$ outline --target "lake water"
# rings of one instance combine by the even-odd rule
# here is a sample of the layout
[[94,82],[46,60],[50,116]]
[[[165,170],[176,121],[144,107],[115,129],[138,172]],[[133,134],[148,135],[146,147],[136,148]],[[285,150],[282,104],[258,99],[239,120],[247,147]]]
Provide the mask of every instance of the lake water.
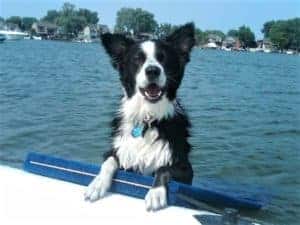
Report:
[[[191,142],[194,148],[191,154],[191,159],[195,173],[195,183],[205,176],[239,183],[262,186],[272,193],[273,198],[269,207],[254,216],[263,221],[276,224],[297,224],[300,220],[300,56],[256,53],[226,52],[195,49],[180,90],[179,95],[190,116],[193,125]],[[57,156],[94,163],[100,163],[102,153],[108,148],[109,124],[112,114],[116,110],[121,92],[117,74],[110,65],[108,58],[99,44],[87,44],[41,41],[19,41],[0,44],[0,164],[20,167],[27,152],[33,150]]]

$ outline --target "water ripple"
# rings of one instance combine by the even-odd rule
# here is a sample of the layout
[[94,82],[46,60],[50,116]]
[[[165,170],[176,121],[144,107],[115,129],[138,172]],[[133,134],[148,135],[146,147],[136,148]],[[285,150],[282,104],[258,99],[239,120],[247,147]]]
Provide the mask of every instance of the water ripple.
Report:
[[[193,147],[191,159],[195,173],[195,181],[207,176],[242,183],[262,185],[275,193],[269,209],[252,215],[260,219],[277,224],[295,224],[299,221],[300,181],[297,171],[300,171],[300,129],[300,101],[299,80],[300,62],[298,58],[285,55],[213,51],[208,51],[195,49],[192,54],[191,61],[188,65],[179,94],[183,104],[186,108],[192,121],[192,136],[190,140]],[[1,44],[0,77],[0,163],[20,167],[27,151],[34,150],[53,155],[94,163],[99,163],[102,153],[109,148],[110,118],[117,108],[122,91],[117,72],[112,69],[109,59],[99,44],[79,45],[75,43],[53,42],[20,41]]]

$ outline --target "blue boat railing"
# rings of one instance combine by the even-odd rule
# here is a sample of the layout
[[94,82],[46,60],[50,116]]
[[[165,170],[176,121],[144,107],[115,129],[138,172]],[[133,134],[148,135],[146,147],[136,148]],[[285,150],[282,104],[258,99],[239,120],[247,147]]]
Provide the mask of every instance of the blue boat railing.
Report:
[[[258,210],[265,207],[269,201],[269,197],[264,192],[260,193],[260,189],[250,191],[249,187],[243,190],[228,184],[220,185],[220,183],[208,182],[202,184],[200,183],[198,187],[171,181],[168,185],[168,205],[173,205],[192,208],[202,205],[208,210],[215,211],[216,208],[229,208]],[[101,170],[100,166],[69,160],[32,152],[28,154],[24,164],[24,170],[36,174],[65,181],[87,186],[99,172]],[[152,185],[153,181],[153,177],[125,171],[120,169],[115,175],[110,191],[115,193],[119,193],[138,198],[144,198],[149,189]]]

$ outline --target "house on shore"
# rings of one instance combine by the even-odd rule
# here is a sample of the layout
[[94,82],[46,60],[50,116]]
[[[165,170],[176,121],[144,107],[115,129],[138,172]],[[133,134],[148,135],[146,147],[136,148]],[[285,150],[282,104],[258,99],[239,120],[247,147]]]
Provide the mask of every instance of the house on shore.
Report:
[[99,32],[98,32],[99,30],[97,29],[98,27],[94,25],[89,25],[91,26],[87,26],[83,29],[82,36],[82,40],[84,40],[86,42],[94,42],[99,40]]
[[262,40],[258,40],[257,43],[257,49],[259,49],[264,52],[268,53],[274,51],[276,48],[269,38],[265,38]]
[[0,29],[3,30],[12,31],[21,32],[21,31],[20,27],[16,24],[12,23],[8,23],[2,22],[0,25]]
[[236,46],[237,38],[231,36],[227,36],[223,42],[222,43],[222,47],[226,48],[230,48],[230,49]]
[[237,37],[227,36],[223,42],[222,43],[222,49],[225,50],[240,50],[242,46],[242,45],[238,38]]
[[37,36],[42,37],[44,39],[53,39],[56,34],[57,34],[58,28],[59,27],[54,24],[53,24],[46,22],[37,22],[33,23],[31,28],[32,30],[32,34],[36,35]]
[[74,39],[74,41],[79,42],[84,42],[88,43],[95,42],[99,42],[100,40],[100,35],[105,33],[109,32],[109,29],[107,25],[99,24],[95,24],[97,25],[89,25],[85,26],[83,30],[79,33],[76,39]]
[[207,45],[206,43],[203,47],[205,48],[214,49],[220,48],[222,44],[222,37],[218,36],[220,35],[213,34],[209,34],[208,36],[208,40]]

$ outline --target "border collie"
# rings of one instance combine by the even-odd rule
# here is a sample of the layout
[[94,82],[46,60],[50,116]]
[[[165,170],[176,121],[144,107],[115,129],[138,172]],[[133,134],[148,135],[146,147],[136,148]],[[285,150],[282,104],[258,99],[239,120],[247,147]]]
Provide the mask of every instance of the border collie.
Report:
[[130,170],[147,175],[154,175],[154,181],[153,186],[145,196],[146,209],[152,211],[165,207],[167,203],[167,184],[171,178],[179,182],[191,184],[193,176],[193,171],[188,156],[191,147],[188,141],[190,124],[186,114],[176,97],[177,90],[183,78],[185,66],[189,61],[189,56],[195,42],[194,33],[194,23],[189,23],[180,27],[166,38],[143,41],[135,41],[120,34],[113,34],[107,33],[102,35],[101,40],[106,51],[111,58],[113,66],[119,73],[124,92],[119,111],[112,122],[112,143],[111,150],[105,154],[105,159],[101,171],[89,185],[85,193],[85,200],[94,201],[103,197],[110,187],[115,172],[119,169]]

